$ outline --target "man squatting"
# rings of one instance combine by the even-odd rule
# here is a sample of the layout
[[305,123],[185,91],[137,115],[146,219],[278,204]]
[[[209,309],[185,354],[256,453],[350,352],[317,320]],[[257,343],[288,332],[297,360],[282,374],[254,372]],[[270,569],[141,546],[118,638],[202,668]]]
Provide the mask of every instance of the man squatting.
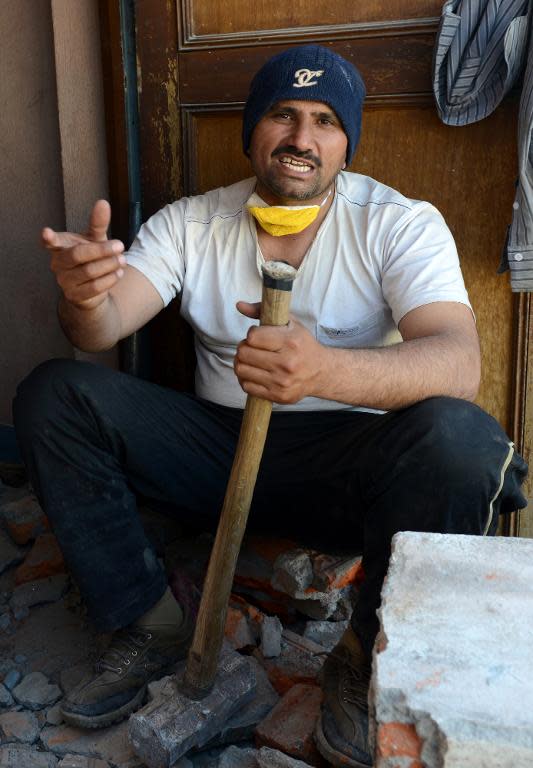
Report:
[[[64,720],[81,727],[103,727],[127,715],[141,705],[147,684],[185,654],[193,632],[187,610],[177,603],[136,512],[137,496],[166,504],[167,513],[216,526],[239,431],[246,393],[272,400],[274,408],[248,528],[357,547],[362,538],[365,578],[348,630],[323,667],[324,704],[316,733],[318,748],[333,765],[371,765],[367,736],[367,697],[371,652],[378,626],[376,614],[394,532],[405,530],[490,535],[496,530],[498,514],[526,506],[520,489],[527,467],[495,420],[471,402],[478,390],[480,363],[478,339],[452,236],[439,212],[430,204],[409,199],[373,179],[346,171],[358,144],[365,88],[358,70],[328,48],[312,45],[290,49],[269,60],[253,78],[243,117],[243,145],[256,177],[167,205],[145,223],[126,256],[121,242],[105,238],[111,211],[105,200],[95,203],[87,235],[42,231],[61,293],[59,315],[66,334],[76,347],[89,351],[106,350],[145,324],[178,295],[182,313],[194,330],[197,359],[196,394],[181,393],[84,362],[53,360],[38,367],[20,386],[13,408],[18,438],[32,482],[98,630],[116,633],[92,674],[62,700]],[[296,268],[291,321],[284,328],[257,326],[264,260],[285,260]]]

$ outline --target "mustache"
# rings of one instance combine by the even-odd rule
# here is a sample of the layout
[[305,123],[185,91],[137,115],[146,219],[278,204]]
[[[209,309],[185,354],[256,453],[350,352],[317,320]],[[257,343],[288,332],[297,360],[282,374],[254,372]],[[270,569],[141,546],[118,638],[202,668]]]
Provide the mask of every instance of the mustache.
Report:
[[308,160],[313,163],[317,167],[321,167],[322,164],[319,158],[307,150],[298,150],[292,145],[283,145],[276,148],[272,153],[271,157],[275,157],[281,154],[289,154],[299,159]]

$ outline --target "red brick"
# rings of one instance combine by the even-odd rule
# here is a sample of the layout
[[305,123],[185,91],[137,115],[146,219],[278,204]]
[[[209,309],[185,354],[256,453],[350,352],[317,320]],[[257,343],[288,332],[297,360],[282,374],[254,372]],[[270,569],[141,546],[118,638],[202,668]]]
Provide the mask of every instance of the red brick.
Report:
[[6,528],[13,541],[19,545],[24,545],[33,540],[40,534],[49,530],[49,523],[37,500],[34,496],[24,496],[23,498],[10,502],[3,507],[2,514]]
[[319,554],[313,558],[314,579],[313,586],[322,591],[333,589],[340,589],[351,584],[356,586],[360,584],[364,578],[361,556],[351,557],[341,557],[323,554]]
[[61,573],[65,572],[66,569],[63,557],[55,536],[50,533],[45,534],[41,534],[35,542],[25,560],[15,571],[15,583],[18,585]]
[[270,713],[258,726],[255,733],[255,740],[258,747],[267,746],[277,749],[297,759],[301,760],[319,768],[327,765],[316,749],[313,734],[320,711],[320,706],[322,699],[322,691],[318,686],[300,684],[293,687],[278,703]]
[[408,768],[422,768],[422,764],[419,760],[421,753],[422,745],[422,741],[417,733],[414,725],[397,722],[379,724],[377,732],[377,759],[384,759],[396,757],[407,758],[413,758],[413,761]]

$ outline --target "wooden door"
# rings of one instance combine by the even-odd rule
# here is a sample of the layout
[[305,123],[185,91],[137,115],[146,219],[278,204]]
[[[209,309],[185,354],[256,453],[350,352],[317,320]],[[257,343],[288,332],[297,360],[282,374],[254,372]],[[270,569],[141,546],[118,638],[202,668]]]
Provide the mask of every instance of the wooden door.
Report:
[[[496,275],[513,201],[516,170],[516,135],[517,95],[509,97],[493,115],[479,123],[463,128],[447,127],[438,120],[431,91],[431,60],[442,0],[336,0],[295,0],[291,3],[261,0],[137,0],[136,7],[143,200],[145,217],[172,199],[229,184],[252,173],[240,146],[241,113],[251,76],[269,56],[292,45],[316,41],[329,46],[358,66],[365,80],[368,94],[364,113],[362,139],[350,169],[376,177],[409,197],[429,200],[442,211],[456,239],[465,279],[477,319],[482,345],[483,374],[478,403],[498,419],[528,457],[531,431],[526,411],[530,386],[527,363],[530,340],[528,298],[511,294],[508,277]],[[193,360],[177,307],[171,307],[152,325],[159,381],[181,387],[190,385]],[[522,534],[531,530],[528,516],[522,516]],[[113,15],[114,2],[103,3],[108,17]],[[516,516],[509,525],[514,533],[519,529]],[[118,208],[124,205],[117,191]]]

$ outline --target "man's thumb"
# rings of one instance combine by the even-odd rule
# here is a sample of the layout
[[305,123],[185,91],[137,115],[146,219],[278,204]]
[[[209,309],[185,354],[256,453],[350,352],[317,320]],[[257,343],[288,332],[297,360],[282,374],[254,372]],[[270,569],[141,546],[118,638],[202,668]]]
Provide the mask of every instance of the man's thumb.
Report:
[[109,227],[111,219],[111,208],[109,204],[106,200],[98,200],[95,204],[91,213],[89,221],[89,226],[86,234],[88,239],[94,241],[107,241],[107,231]]

